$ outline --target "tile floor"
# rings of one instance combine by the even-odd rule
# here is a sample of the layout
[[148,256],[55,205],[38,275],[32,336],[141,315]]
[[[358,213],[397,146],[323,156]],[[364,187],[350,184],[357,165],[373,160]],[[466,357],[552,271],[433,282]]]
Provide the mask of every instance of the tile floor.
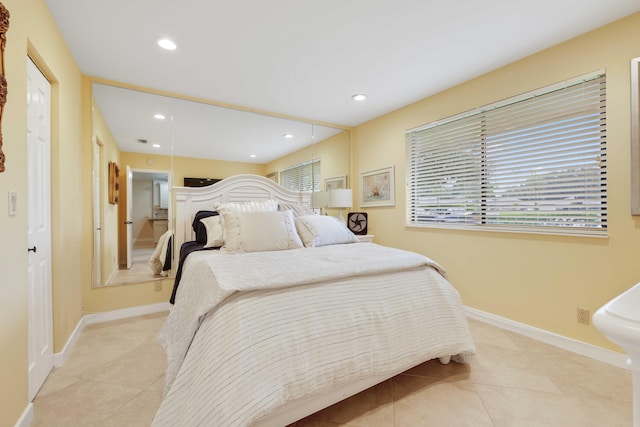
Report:
[[132,256],[132,264],[130,269],[126,269],[118,270],[116,274],[110,278],[108,285],[114,285],[130,283],[137,283],[154,280],[162,279],[161,275],[155,275],[149,265],[149,260],[154,252],[155,248],[134,248]]
[[[471,319],[470,324],[478,352],[477,357],[468,365],[441,365],[436,361],[427,362],[361,393],[295,423],[294,427],[377,426],[599,426],[632,426],[632,388],[630,372],[577,355]],[[162,398],[163,375],[165,367],[164,352],[154,338],[167,315],[163,313],[86,326],[64,366],[55,369],[35,399],[33,426],[149,426]]]

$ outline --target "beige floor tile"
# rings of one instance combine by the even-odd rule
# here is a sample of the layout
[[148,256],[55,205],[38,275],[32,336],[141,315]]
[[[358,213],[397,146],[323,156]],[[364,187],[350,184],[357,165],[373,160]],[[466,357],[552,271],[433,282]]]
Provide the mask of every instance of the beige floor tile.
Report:
[[162,400],[162,393],[146,391],[142,391],[132,399],[119,409],[117,413],[110,416],[101,422],[100,425],[106,427],[146,427],[150,426]]
[[589,420],[589,425],[597,426],[618,427],[628,427],[633,425],[633,416],[632,405],[628,402],[614,400],[600,399],[590,399],[578,398],[579,405],[587,416]]
[[358,426],[353,426],[349,424],[340,424],[332,422],[310,418],[306,418],[299,421],[293,425],[287,427],[356,427]]
[[470,370],[470,379],[475,384],[490,385],[515,388],[534,391],[541,391],[551,393],[561,393],[560,389],[556,386],[554,382],[546,376],[532,373],[527,370],[512,368],[504,368],[497,369],[494,367],[476,363]]
[[80,378],[64,375],[59,368],[55,368],[49,375],[45,382],[40,389],[37,394],[37,398],[42,398],[46,396],[51,395],[58,393],[62,391],[66,388],[72,386],[79,381],[83,381]]
[[393,414],[393,393],[391,379],[377,385],[312,415],[309,418],[316,420],[320,420],[333,422],[339,425],[345,425],[363,427],[380,427],[393,426],[394,421]]
[[42,396],[37,396],[35,400],[34,417],[31,427],[39,427],[98,426],[104,420],[115,413],[141,391],[135,389],[109,384],[83,380],[79,380],[53,393]]
[[541,353],[536,356],[537,363],[544,368],[549,379],[564,393],[571,396],[598,399],[607,399],[631,402],[632,398],[632,377],[630,371],[602,363],[589,358],[571,353],[567,351],[563,354],[547,353]]
[[150,391],[163,392],[164,390],[165,378],[164,371],[151,385],[145,388],[145,390]]
[[166,319],[166,314],[161,317],[137,317],[134,321],[125,319],[102,323],[87,325],[83,331],[83,336],[104,336],[106,335],[114,337],[133,338],[155,337],[159,331]]
[[83,372],[106,364],[116,359],[129,352],[139,344],[142,338],[125,337],[113,335],[86,335],[82,334],[78,339],[64,365],[59,368],[64,375],[79,377]]
[[85,379],[110,383],[140,389],[148,388],[153,384],[164,374],[166,367],[165,355],[159,343],[153,338],[146,338],[139,344],[133,347],[130,351],[123,354],[104,364],[99,365],[95,365],[91,368],[85,370],[79,375]]
[[487,324],[476,321],[470,321],[469,324],[473,339],[476,345],[483,344],[489,344],[493,346],[505,349],[519,351],[524,349],[520,346],[508,335],[507,331],[502,330]]
[[408,375],[399,375],[393,378],[394,402],[394,418],[396,427],[410,427],[419,426],[423,427],[458,426],[493,426],[492,422],[471,381],[467,379],[452,380]]
[[483,385],[476,385],[479,395],[486,407],[496,427],[528,426],[535,427],[601,426],[610,424],[599,424],[584,411],[584,402],[575,397],[562,394],[541,392]]

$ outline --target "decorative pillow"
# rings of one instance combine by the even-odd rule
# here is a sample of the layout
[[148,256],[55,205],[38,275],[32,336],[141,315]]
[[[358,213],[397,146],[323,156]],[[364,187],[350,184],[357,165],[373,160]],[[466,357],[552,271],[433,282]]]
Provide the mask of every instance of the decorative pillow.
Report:
[[292,210],[294,217],[304,216],[309,215],[315,215],[314,211],[310,208],[300,204],[296,203],[279,203],[278,210],[283,211],[288,210]]
[[217,215],[213,216],[207,217],[201,220],[204,225],[206,229],[206,241],[205,248],[217,247],[221,247],[224,245],[223,230],[221,216]]
[[225,243],[223,250],[228,253],[249,252],[284,250],[302,248],[303,245],[297,232],[292,211],[238,212],[223,213]]
[[295,218],[295,224],[301,239],[305,247],[313,247],[337,244],[353,243],[358,242],[358,238],[341,222],[337,218],[332,216],[314,215],[308,215]]
[[218,215],[218,211],[201,210],[196,213],[193,220],[192,224],[192,228],[195,233],[197,242],[202,244],[207,242],[207,233],[204,222],[202,224],[202,219],[209,217]]
[[226,239],[226,228],[224,225],[224,213],[241,212],[253,212],[276,211],[278,210],[278,203],[276,200],[266,199],[267,200],[237,202],[217,203],[215,207],[222,217],[221,221],[223,233],[222,237],[223,243]]

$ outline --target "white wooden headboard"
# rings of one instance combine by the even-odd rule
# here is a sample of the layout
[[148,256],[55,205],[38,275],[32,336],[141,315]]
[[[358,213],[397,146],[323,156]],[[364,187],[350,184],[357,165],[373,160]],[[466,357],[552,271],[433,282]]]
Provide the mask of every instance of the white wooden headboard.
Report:
[[195,240],[195,235],[192,229],[192,221],[198,211],[203,210],[214,210],[215,203],[247,201],[271,199],[288,203],[298,203],[310,207],[311,192],[298,192],[285,189],[271,180],[258,175],[244,174],[226,178],[212,185],[204,187],[172,187],[175,199],[175,211],[174,262],[171,266],[176,266],[180,248],[185,241]]

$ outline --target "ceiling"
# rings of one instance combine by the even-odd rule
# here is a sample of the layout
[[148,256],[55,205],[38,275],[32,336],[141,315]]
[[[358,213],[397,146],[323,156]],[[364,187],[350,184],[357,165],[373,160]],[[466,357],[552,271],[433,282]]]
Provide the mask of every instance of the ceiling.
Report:
[[[322,141],[343,131],[339,129],[226,108],[107,85],[93,83],[93,97],[121,151],[142,153],[154,155],[173,155],[195,158],[204,158],[237,162],[265,164],[310,145],[314,142]],[[165,117],[162,121],[153,117],[160,113]],[[285,138],[285,133],[292,137]]]
[[[640,0],[549,0],[527,1],[499,0],[460,0],[447,2],[431,0],[239,0],[235,1],[209,0],[45,0],[83,74],[286,115],[349,126],[355,126],[455,85],[640,10]],[[179,48],[167,52],[156,45],[157,40],[164,37],[172,38]],[[368,98],[360,103],[350,97],[357,93],[367,94]]]

